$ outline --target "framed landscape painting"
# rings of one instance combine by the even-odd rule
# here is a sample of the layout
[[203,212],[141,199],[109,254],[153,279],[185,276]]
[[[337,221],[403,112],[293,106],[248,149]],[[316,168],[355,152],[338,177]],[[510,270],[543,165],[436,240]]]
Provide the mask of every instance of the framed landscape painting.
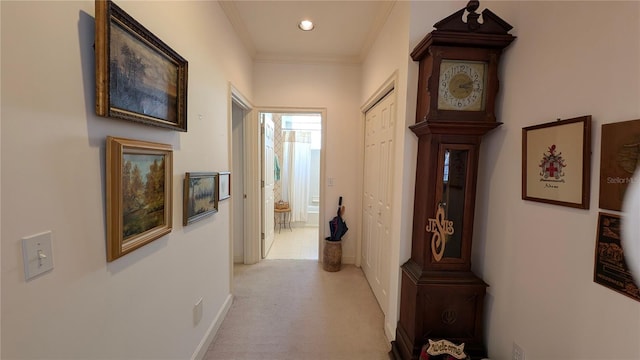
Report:
[[112,137],[107,137],[106,149],[107,231],[107,260],[112,261],[157,239],[171,232],[172,228],[172,146],[164,144]]
[[185,226],[208,216],[212,215],[218,211],[218,182],[219,180],[217,172],[186,172],[184,180],[184,188],[183,225]]
[[110,0],[96,0],[95,5],[96,20],[95,39],[96,84],[96,113],[100,116],[123,119],[150,125],[158,126],[180,131],[187,131],[187,76],[188,62],[182,57],[119,7]]

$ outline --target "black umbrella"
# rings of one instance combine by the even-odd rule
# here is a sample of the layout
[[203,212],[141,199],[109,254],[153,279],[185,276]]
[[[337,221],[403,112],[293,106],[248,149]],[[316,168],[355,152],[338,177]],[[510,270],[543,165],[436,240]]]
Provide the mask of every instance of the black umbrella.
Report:
[[331,233],[330,237],[326,238],[326,240],[335,241],[340,241],[343,235],[348,231],[348,227],[342,218],[345,208],[342,205],[342,196],[339,199],[339,204],[337,214],[329,223]]

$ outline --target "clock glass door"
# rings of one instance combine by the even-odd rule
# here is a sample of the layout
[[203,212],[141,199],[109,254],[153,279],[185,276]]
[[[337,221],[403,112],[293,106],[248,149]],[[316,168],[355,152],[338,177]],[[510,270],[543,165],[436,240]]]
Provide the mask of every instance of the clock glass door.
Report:
[[444,219],[451,224],[451,231],[446,231],[445,236],[444,247],[442,256],[443,260],[450,259],[461,259],[463,256],[463,230],[464,212],[466,200],[468,159],[469,159],[469,150],[456,145],[443,145],[441,153],[442,155],[442,175],[441,198],[440,205],[443,210]]

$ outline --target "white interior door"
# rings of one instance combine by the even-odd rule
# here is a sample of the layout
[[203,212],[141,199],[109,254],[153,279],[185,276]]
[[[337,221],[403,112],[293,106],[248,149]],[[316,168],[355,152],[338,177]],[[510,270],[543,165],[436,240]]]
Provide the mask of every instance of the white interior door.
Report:
[[262,153],[262,202],[263,206],[262,217],[262,242],[261,246],[262,252],[261,254],[263,259],[266,258],[274,240],[274,123],[271,117],[271,114],[261,113],[261,128],[263,148]]
[[382,310],[386,314],[389,294],[390,246],[391,207],[393,195],[391,191],[394,163],[394,134],[396,111],[395,92],[391,91],[365,114],[365,148],[363,200],[363,229],[362,252],[362,268]]

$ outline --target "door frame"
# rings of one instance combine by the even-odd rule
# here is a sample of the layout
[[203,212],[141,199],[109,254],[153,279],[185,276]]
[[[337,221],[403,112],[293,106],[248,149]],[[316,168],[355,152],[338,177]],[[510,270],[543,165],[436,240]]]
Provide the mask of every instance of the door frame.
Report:
[[[379,88],[374,91],[372,95],[368,98],[360,108],[361,113],[362,133],[362,143],[364,148],[366,132],[366,113],[372,108],[390,92],[398,88],[398,70],[395,70],[382,84]],[[356,253],[355,264],[357,267],[361,267],[362,257],[362,238],[360,235],[356,242]],[[361,211],[358,218],[358,233],[363,234],[363,220],[364,222]],[[364,186],[365,176],[364,172],[365,168],[364,160],[363,160],[361,174],[361,190]],[[396,140],[397,136],[397,128],[398,114],[396,114],[396,129],[394,129],[394,147],[397,146]],[[364,159],[364,149],[361,149],[363,159]],[[362,197],[361,207],[364,200]],[[394,148],[394,152],[399,149]],[[392,228],[393,226],[393,218],[392,220]]]
[[[229,108],[228,125],[228,140],[232,138],[232,107],[234,103],[244,110],[243,119],[243,136],[244,140],[243,165],[243,176],[244,188],[237,191],[237,196],[242,196],[245,202],[243,215],[244,231],[243,243],[244,245],[243,252],[244,264],[250,264],[259,262],[255,258],[260,256],[259,246],[256,253],[256,248],[246,245],[250,243],[249,239],[260,238],[260,209],[256,209],[250,205],[257,201],[259,203],[260,190],[259,183],[254,180],[259,176],[259,163],[257,174],[255,171],[255,165],[251,163],[257,161],[249,152],[259,148],[257,141],[259,141],[259,126],[257,127],[258,135],[252,136],[256,131],[257,116],[253,104],[229,81],[229,99],[228,104]],[[233,251],[234,246],[233,241],[233,226],[230,226],[230,255],[229,259],[230,265],[230,276],[233,277],[234,256]],[[233,166],[232,142],[230,140],[228,146],[229,163]],[[233,211],[231,211],[231,217],[230,224],[234,224]]]
[[[261,153],[260,157],[261,165],[260,169],[261,189],[261,200],[260,205],[262,212],[260,233],[261,231],[260,254],[260,259],[266,258],[273,245],[275,235],[274,212],[275,200],[273,190],[275,183],[274,169],[272,164],[270,170],[266,165],[274,161],[273,157],[269,160],[267,149],[267,139],[271,144],[272,157],[275,152],[275,124],[272,118],[268,120],[265,112],[258,112],[260,128],[260,137],[262,144],[260,149]],[[272,132],[270,140],[267,128],[267,121]],[[267,194],[266,190],[269,185],[272,189],[272,194]],[[267,200],[267,199],[270,199],[270,207]]]
[[[245,187],[251,182],[252,191],[257,189],[256,196],[248,197],[244,207],[252,212],[251,217],[252,222],[246,222],[245,231],[250,231],[252,236],[244,236],[245,264],[254,264],[261,261],[261,226],[262,220],[261,201],[261,150],[263,145],[260,134],[260,113],[297,114],[321,114],[321,138],[320,161],[319,219],[318,242],[318,261],[322,261],[323,242],[321,241],[325,222],[325,181],[326,159],[325,153],[326,147],[326,108],[306,107],[302,108],[294,107],[257,107],[252,110],[253,114],[245,123],[244,143],[245,151]],[[247,257],[249,253],[251,257]]]

